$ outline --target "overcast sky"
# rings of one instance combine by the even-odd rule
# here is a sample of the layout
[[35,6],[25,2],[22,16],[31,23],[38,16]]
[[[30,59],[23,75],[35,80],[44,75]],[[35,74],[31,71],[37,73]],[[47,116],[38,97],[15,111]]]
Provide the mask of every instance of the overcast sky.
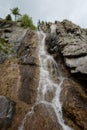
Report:
[[32,18],[35,24],[36,24],[39,19],[41,20],[48,21],[56,21],[54,20],[63,21],[61,20],[66,19],[70,20],[79,25],[82,27],[83,27],[87,28],[87,0],[0,0],[0,17],[4,17],[9,13],[11,12],[9,10],[14,7],[19,7],[20,11],[20,13],[26,14],[25,13],[29,14]]

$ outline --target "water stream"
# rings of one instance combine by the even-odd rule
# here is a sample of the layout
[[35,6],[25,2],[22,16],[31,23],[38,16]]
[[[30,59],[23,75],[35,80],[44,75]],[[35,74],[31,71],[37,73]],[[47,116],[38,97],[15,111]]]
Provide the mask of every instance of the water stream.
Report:
[[[62,103],[60,101],[61,86],[64,80],[64,78],[57,64],[53,58],[52,56],[51,56],[46,52],[45,43],[46,34],[45,34],[41,31],[38,32],[39,42],[40,40],[39,47],[39,51],[38,55],[40,64],[40,74],[39,85],[37,91],[37,97],[35,105],[40,103],[49,104],[51,105],[54,110],[54,112],[55,112],[59,123],[62,127],[63,130],[72,130],[72,128],[71,128],[65,124],[63,119],[62,112]],[[27,116],[31,115],[34,112],[32,107],[32,111],[27,113],[27,114],[24,119],[22,124],[19,128],[18,130],[24,130],[24,127],[23,127],[26,120]],[[53,34],[53,31],[52,32]]]

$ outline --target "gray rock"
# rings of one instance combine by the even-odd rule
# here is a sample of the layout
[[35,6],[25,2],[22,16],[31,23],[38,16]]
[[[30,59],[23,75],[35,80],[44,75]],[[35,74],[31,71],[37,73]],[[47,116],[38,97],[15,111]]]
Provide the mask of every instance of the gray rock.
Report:
[[14,115],[15,109],[15,103],[9,99],[8,99],[4,96],[0,96],[0,130],[3,128],[7,129],[8,128],[11,126],[12,120]]
[[32,56],[26,56],[26,55],[21,58],[21,63],[24,65],[36,65],[36,59]]
[[63,48],[62,52],[63,56],[68,57],[75,57],[80,56],[87,55],[87,43],[83,41],[79,41],[79,38],[77,41],[73,40],[72,41],[71,43],[67,43],[67,45],[63,47]]
[[87,56],[83,56],[85,57],[79,57],[78,59],[76,58],[66,58],[65,61],[66,65],[71,68],[71,72],[74,73],[81,72],[79,73],[87,74]]
[[5,59],[6,59],[6,55],[4,53],[0,53],[0,64],[4,63]]
[[[56,54],[58,57],[59,53],[58,53],[59,51],[61,55],[64,60],[66,66],[70,68],[70,72],[76,74],[78,74],[79,72],[78,79],[79,77],[79,76],[84,78],[85,77],[81,76],[81,74],[83,75],[87,74],[87,29],[82,29],[78,26],[67,20],[62,21],[64,22],[56,22],[56,35],[51,35],[49,34],[46,39],[46,43],[48,52],[52,54]],[[86,79],[87,81],[87,78]]]
[[[27,31],[27,29],[24,29],[20,27],[13,25],[13,26],[8,28],[6,27],[7,28],[2,28],[0,32],[0,37],[2,40],[3,38],[5,42],[6,42],[4,46],[4,49],[4,51],[3,49],[0,51],[0,63],[3,63],[4,62],[6,58],[10,58],[11,57],[16,56],[16,52],[20,49],[21,42],[22,43]],[[7,25],[6,21],[4,24],[5,25]],[[8,53],[5,53],[5,50],[4,52],[5,49],[6,51]]]

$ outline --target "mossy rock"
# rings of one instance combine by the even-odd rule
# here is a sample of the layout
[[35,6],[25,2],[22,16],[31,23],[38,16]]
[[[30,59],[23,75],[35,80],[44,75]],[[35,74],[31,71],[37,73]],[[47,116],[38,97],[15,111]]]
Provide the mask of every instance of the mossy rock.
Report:
[[0,52],[4,52],[6,54],[10,53],[8,52],[13,52],[12,49],[13,46],[9,43],[3,38],[0,38]]

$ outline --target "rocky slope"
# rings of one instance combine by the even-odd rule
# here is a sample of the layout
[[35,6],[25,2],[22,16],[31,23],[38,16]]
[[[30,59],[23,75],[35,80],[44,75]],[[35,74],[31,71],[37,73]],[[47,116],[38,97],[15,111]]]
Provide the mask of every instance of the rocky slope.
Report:
[[[38,84],[38,77],[39,71],[38,67],[37,50],[37,44],[38,44],[36,32],[33,31],[29,29],[24,29],[20,27],[19,26],[17,23],[13,22],[5,22],[1,21],[0,24],[0,37],[2,40],[3,38],[5,43],[4,47],[4,51],[1,47],[0,54],[0,98],[0,130],[8,130],[6,129],[13,130],[17,130],[21,123],[25,115],[31,108],[35,101],[37,91],[36,91]],[[8,52],[6,53],[5,54],[5,50],[7,50],[7,46],[9,43],[9,47],[10,45]],[[2,47],[2,43],[0,41],[1,45]],[[9,111],[9,109],[11,109],[10,112]],[[12,101],[13,103],[13,104],[11,103]],[[11,48],[11,51],[9,51],[10,50]],[[11,117],[10,115],[11,113]]]
[[51,52],[49,53],[53,53],[60,52],[63,58],[65,64],[70,70],[72,74],[78,75],[77,77],[81,79],[87,80],[86,78],[87,76],[87,31],[86,29],[82,29],[78,26],[69,21],[65,20],[62,22],[57,22],[56,20],[56,34],[51,36],[47,36],[52,38],[46,38],[49,39],[48,43],[46,44],[49,44],[48,47],[49,50],[47,50]]
[[86,95],[87,90],[86,86],[87,82],[87,59],[86,61],[87,53],[87,31],[86,29],[82,29],[78,26],[69,21],[65,20],[62,22],[57,22],[56,20],[56,23],[50,25],[50,30],[54,25],[54,29],[56,25],[56,28],[54,32],[55,33],[48,32],[48,37],[47,35],[46,41],[47,51],[54,57],[58,64],[63,74],[66,78],[63,83],[62,85],[61,100],[63,104],[62,105],[63,113],[65,120],[65,122],[76,130],[82,130],[82,129],[86,130],[87,128],[87,93]]
[[[37,94],[37,89],[39,81],[39,72],[38,49],[38,39],[36,31],[33,31],[29,29],[24,29],[19,27],[18,23],[12,22],[7,22],[0,20],[0,130],[17,130],[21,124],[27,112],[30,111],[35,102]],[[69,21],[65,20],[63,22],[47,23],[42,29],[47,33],[46,42],[46,48],[48,52],[52,55],[58,64],[59,67],[65,78],[63,82],[61,87],[62,89],[60,98],[62,105],[63,116],[65,120],[65,123],[72,127],[75,130],[87,130],[87,93],[86,95],[87,90],[86,86],[87,82],[87,29],[82,29],[78,26]],[[41,103],[34,107],[34,113],[28,117],[23,127],[27,130],[62,130],[62,128],[57,121],[57,118],[53,109],[51,105],[46,106],[45,104]],[[46,97],[49,102],[53,98],[52,93],[48,92]]]

